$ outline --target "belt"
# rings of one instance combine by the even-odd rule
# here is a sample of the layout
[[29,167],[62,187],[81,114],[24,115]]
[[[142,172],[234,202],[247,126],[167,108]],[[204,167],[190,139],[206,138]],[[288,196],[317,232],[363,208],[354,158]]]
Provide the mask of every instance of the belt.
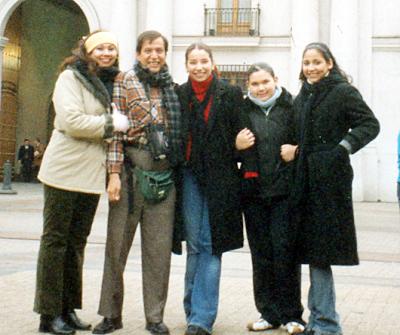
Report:
[[128,137],[128,140],[124,142],[124,145],[128,147],[142,148],[148,146],[148,141],[146,137],[145,136],[141,136],[138,138],[134,138],[129,139]]
[[137,142],[124,142],[124,146],[127,147],[133,147],[138,148],[142,146],[143,146],[143,145]]
[[149,147],[147,141],[145,143],[141,141],[135,141],[133,142],[124,142],[124,146],[127,147],[131,147],[143,150],[149,150]]

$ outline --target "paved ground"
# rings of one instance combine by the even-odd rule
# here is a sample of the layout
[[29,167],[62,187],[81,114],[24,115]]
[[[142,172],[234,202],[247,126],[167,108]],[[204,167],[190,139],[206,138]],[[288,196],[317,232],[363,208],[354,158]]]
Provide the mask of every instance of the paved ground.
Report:
[[[356,219],[361,265],[357,267],[334,267],[338,309],[343,322],[344,334],[349,335],[400,335],[400,222],[398,205],[394,203],[355,203]],[[41,214],[43,203],[41,184],[14,183],[12,188],[19,192],[15,195],[0,194],[0,334],[13,334],[20,335],[37,333],[38,317],[32,311],[35,280],[35,268],[41,230]],[[258,317],[253,301],[250,258],[248,247],[224,255],[219,315],[215,327],[215,335],[249,334],[245,328],[246,323]],[[96,323],[101,319],[96,315],[101,281],[106,226],[107,204],[106,199],[102,198],[90,238],[86,253],[84,280],[84,308],[80,315],[86,320]],[[128,263],[126,273],[126,294],[124,310],[124,328],[114,334],[149,334],[144,330],[143,310],[142,303],[139,241],[136,238]],[[164,319],[170,327],[173,335],[184,334],[185,325],[182,303],[183,279],[185,260],[184,256],[173,256],[169,298]],[[309,284],[307,267],[303,267],[303,302],[306,306],[306,296]],[[260,334],[284,335],[285,331],[281,329]]]

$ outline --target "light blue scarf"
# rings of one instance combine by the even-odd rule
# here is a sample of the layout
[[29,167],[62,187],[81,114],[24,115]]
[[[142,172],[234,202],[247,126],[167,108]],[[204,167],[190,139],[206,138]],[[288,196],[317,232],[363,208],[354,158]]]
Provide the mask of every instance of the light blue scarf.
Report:
[[258,106],[264,111],[267,116],[274,105],[276,101],[280,96],[282,92],[282,88],[280,86],[276,86],[274,94],[268,100],[264,101],[257,98],[251,95],[250,91],[249,90],[247,95],[252,102]]

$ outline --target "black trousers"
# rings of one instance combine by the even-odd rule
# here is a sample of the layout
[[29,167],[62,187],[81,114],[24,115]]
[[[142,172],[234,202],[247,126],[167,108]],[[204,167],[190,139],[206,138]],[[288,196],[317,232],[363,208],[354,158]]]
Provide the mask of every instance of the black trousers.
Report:
[[32,169],[33,169],[32,165],[32,161],[22,161],[21,173],[23,178],[23,181],[26,182],[31,182],[32,178]]
[[256,307],[264,319],[274,325],[283,325],[290,321],[295,321],[303,323],[302,318],[303,308],[301,302],[301,265],[295,262],[295,254],[296,230],[289,221],[288,202],[286,198],[274,199],[268,204],[261,199],[255,198],[247,204],[245,210],[246,230],[252,257],[254,294]]
[[99,200],[100,195],[68,191],[55,188],[44,185],[44,209],[43,214],[44,220],[43,233],[41,239],[37,268],[36,294],[35,295],[34,310],[38,313],[53,316],[61,315],[64,311],[81,308],[82,292],[82,272],[86,242],[89,235]]

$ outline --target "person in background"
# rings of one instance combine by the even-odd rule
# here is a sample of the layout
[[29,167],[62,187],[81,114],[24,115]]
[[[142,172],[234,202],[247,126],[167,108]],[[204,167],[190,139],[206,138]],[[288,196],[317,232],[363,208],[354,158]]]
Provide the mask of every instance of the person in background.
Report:
[[33,173],[36,180],[37,180],[37,176],[39,171],[43,156],[45,149],[45,145],[42,143],[41,142],[39,138],[36,138],[34,142],[34,150],[33,169]]
[[[104,267],[100,303],[98,313],[103,316],[102,320],[93,330],[93,334],[106,334],[122,328],[122,313],[124,293],[123,275],[129,253],[137,227],[140,221],[142,257],[143,291],[144,310],[147,330],[153,334],[169,334],[169,330],[163,321],[168,290],[173,234],[176,192],[173,183],[169,180],[171,186],[164,199],[157,201],[148,200],[142,192],[138,174],[147,171],[168,175],[182,155],[179,142],[180,118],[180,106],[166,62],[168,47],[168,40],[160,32],[149,30],[138,35],[136,46],[136,63],[133,69],[119,75],[116,80],[114,90],[114,102],[118,109],[130,119],[130,127],[125,136],[116,135],[110,145],[108,153],[108,169],[109,183],[107,189],[110,201]],[[155,156],[153,142],[149,130],[154,124],[160,129],[164,129],[169,141],[169,151]]]
[[65,59],[61,66],[61,72],[56,82],[53,97],[55,112],[54,128],[40,168],[38,178],[44,185],[43,233],[41,237],[37,266],[37,273],[34,311],[40,314],[39,332],[49,332],[53,334],[74,334],[76,330],[89,330],[91,325],[81,320],[74,310],[82,308],[82,277],[84,254],[87,238],[90,232],[100,195],[105,189],[106,171],[105,167],[106,161],[105,140],[111,138],[114,131],[125,131],[129,125],[126,117],[116,113],[111,115],[111,99],[114,79],[118,72],[118,50],[117,39],[112,33],[104,31],[96,31],[83,39],[71,56]]
[[242,101],[242,93],[239,87],[235,87],[222,82],[213,71],[214,63],[211,48],[202,43],[194,43],[187,48],[185,55],[186,68],[189,75],[188,81],[177,89],[182,108],[182,134],[184,146],[185,160],[180,173],[182,180],[178,192],[181,196],[178,200],[179,212],[183,220],[182,237],[186,241],[187,255],[184,296],[184,308],[187,324],[185,335],[204,335],[211,334],[218,310],[222,252],[243,247],[243,231],[240,207],[240,181],[236,158],[235,139],[239,129],[239,112]]
[[[241,166],[243,191],[243,204],[246,227],[253,265],[253,276],[254,296],[257,309],[261,315],[260,320],[248,323],[248,330],[253,331],[263,331],[277,328],[282,324],[291,335],[303,331],[305,323],[302,319],[303,308],[301,302],[301,265],[296,262],[296,227],[290,218],[288,197],[293,174],[293,162],[285,163],[281,158],[280,151],[283,144],[294,143],[293,110],[293,103],[291,94],[284,88],[278,85],[278,80],[271,66],[266,63],[256,63],[251,65],[247,73],[248,94],[240,113],[244,114],[241,119],[250,118],[250,124],[245,125],[245,132],[250,130],[255,136],[255,143],[254,147],[243,152],[243,162]],[[246,138],[240,141],[241,132],[237,138],[237,147],[242,149],[242,143]]]
[[30,140],[27,138],[24,139],[24,144],[20,146],[18,153],[18,161],[20,162],[21,166],[21,172],[23,179],[24,182],[30,182],[32,178],[32,168],[34,157],[34,149],[32,145],[30,144]]
[[294,101],[296,143],[298,147],[289,143],[282,146],[282,158],[286,161],[291,161],[296,155],[296,163],[294,185],[291,198],[292,216],[298,225],[297,253],[299,261],[304,264],[309,264],[311,285],[308,294],[309,319],[305,330],[299,334],[310,335],[339,335],[343,334],[336,308],[332,265],[355,265],[359,264],[352,200],[352,185],[353,173],[349,156],[359,150],[376,137],[379,132],[379,124],[372,111],[367,105],[356,88],[350,84],[346,74],[341,70],[327,45],[317,42],[307,44],[303,53],[300,77],[303,86]]

